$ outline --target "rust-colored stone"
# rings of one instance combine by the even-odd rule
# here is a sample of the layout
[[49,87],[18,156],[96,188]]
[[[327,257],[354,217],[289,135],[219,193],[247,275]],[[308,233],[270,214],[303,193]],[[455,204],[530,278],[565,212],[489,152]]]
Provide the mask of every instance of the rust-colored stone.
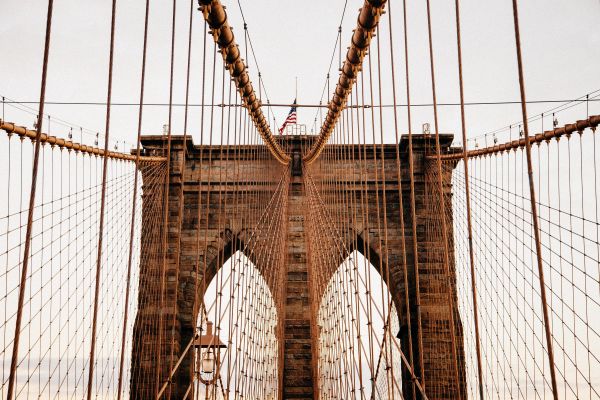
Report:
[[[169,206],[171,215],[168,230],[166,300],[163,308],[165,324],[163,353],[148,355],[149,349],[156,348],[158,329],[155,325],[160,309],[153,294],[162,262],[140,264],[139,310],[135,323],[132,360],[131,399],[153,399],[157,361],[161,357],[161,377],[167,378],[170,354],[171,330],[175,332],[175,360],[192,337],[197,317],[193,312],[195,281],[203,277],[193,269],[196,261],[206,265],[206,279],[208,283],[245,236],[239,229],[243,223],[230,216],[248,214],[265,206],[258,197],[247,197],[235,204],[232,192],[235,185],[259,192],[270,188],[257,180],[243,178],[261,176],[272,182],[282,169],[265,151],[262,159],[254,160],[247,156],[256,146],[198,147],[188,142],[185,170],[183,215],[179,215],[178,187],[182,174],[179,165],[182,155],[182,139],[174,136],[172,143],[172,170]],[[425,158],[429,140],[419,136],[414,137],[418,249],[422,318],[423,356],[427,386],[437,388],[429,399],[454,399],[458,390],[466,398],[462,323],[456,309],[455,316],[461,381],[456,386],[449,336],[449,318],[440,232],[435,229],[439,224],[439,216],[428,202],[427,171],[435,165]],[[314,328],[311,324],[312,299],[308,287],[309,271],[305,230],[306,207],[303,180],[297,165],[290,179],[288,194],[286,274],[285,302],[278,312],[283,321],[281,355],[282,381],[281,396],[285,399],[312,399],[317,397],[315,377],[319,376],[315,368]],[[416,309],[412,246],[411,218],[409,203],[406,139],[399,144],[403,165],[402,178],[405,209],[400,211],[395,161],[395,145],[384,145],[384,166],[388,180],[387,191],[388,249],[378,245],[374,196],[364,198],[369,204],[370,226],[353,226],[343,239],[348,249],[368,253],[372,264],[379,264],[381,254],[387,250],[390,280],[387,284],[399,311],[401,327],[407,327],[403,294],[408,290],[411,306],[412,337],[417,338]],[[359,146],[349,146],[348,152],[355,152],[354,160],[331,165],[321,173],[346,177],[349,187],[354,187],[360,205],[362,180],[357,165],[359,158]],[[196,218],[199,204],[218,204],[216,190],[222,189],[225,219],[219,232],[217,208],[211,208],[207,222],[203,215],[199,227]],[[190,360],[188,356],[174,378],[173,398],[180,398],[190,383]],[[399,219],[399,212],[404,212],[409,286],[404,287]],[[373,150],[369,148],[366,152],[367,193],[375,190],[375,163]],[[283,137],[282,147],[288,149],[307,147],[311,137]],[[144,148],[160,154],[165,145],[161,136],[143,138]],[[408,371],[403,367],[404,398],[412,398]],[[173,281],[176,255],[177,240],[180,248],[179,282]],[[202,240],[200,248],[208,251],[195,254],[198,228],[202,239],[207,225],[207,243]],[[401,342],[406,353],[408,343],[406,329],[401,329]],[[445,189],[450,192],[451,168],[444,177]],[[202,186],[198,197],[198,180],[203,186],[209,181],[213,183],[210,194]],[[441,137],[444,150],[450,145],[451,135]],[[149,251],[157,252],[155,259],[162,261],[160,249],[150,247]],[[419,360],[416,339],[412,343],[415,360]],[[182,217],[181,236],[177,236],[177,225]],[[452,250],[450,270],[454,274],[454,255]],[[234,205],[240,209],[238,213],[227,212]],[[147,231],[141,239],[148,241],[151,236]],[[259,260],[252,260],[260,271],[262,267]],[[144,218],[148,218],[149,209],[144,205]],[[238,182],[235,168],[242,172]],[[334,193],[320,193],[325,199]],[[456,298],[456,287],[454,283],[452,295]],[[221,186],[220,178],[230,184]],[[368,232],[370,248],[366,250]],[[274,293],[273,282],[267,282]],[[172,313],[176,315],[174,327]]]

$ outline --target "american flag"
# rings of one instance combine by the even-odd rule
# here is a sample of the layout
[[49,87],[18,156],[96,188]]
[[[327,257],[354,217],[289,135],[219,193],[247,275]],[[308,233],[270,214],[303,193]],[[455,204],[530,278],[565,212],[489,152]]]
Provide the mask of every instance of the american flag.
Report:
[[294,99],[293,104],[287,117],[283,124],[279,130],[279,134],[281,135],[288,124],[295,124],[297,121],[296,99]]

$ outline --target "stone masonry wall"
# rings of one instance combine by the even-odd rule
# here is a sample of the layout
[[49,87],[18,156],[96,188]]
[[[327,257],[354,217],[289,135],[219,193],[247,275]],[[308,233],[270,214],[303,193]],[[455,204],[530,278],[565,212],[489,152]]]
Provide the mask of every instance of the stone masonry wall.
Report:
[[[196,282],[202,279],[195,267],[198,263],[206,265],[207,283],[250,232],[240,232],[241,222],[235,218],[262,209],[268,201],[269,189],[282,171],[266,153],[262,160],[241,160],[232,165],[232,158],[205,146],[203,153],[189,142],[183,193],[183,209],[179,208],[180,201],[182,138],[174,138],[172,149],[171,185],[169,189],[169,214],[165,300],[163,306],[163,353],[149,356],[146,349],[155,347],[158,337],[157,327],[149,322],[157,319],[161,306],[147,293],[157,287],[147,285],[148,281],[159,279],[163,256],[147,258],[158,260],[140,265],[141,282],[146,282],[146,286],[139,289],[141,301],[134,329],[135,340],[132,357],[131,399],[153,399],[156,371],[160,358],[161,380],[166,379],[169,369],[193,335],[197,316],[193,310]],[[394,145],[384,145],[384,166],[386,173],[386,216],[388,223],[388,242],[384,244],[376,223],[378,218],[375,192],[379,194],[379,210],[383,210],[383,192],[380,181],[381,156],[372,151],[366,152],[361,167],[357,167],[359,148],[347,145],[347,151],[354,153],[353,161],[341,161],[335,165],[311,167],[311,172],[324,179],[330,174],[338,174],[357,186],[356,197],[369,208],[358,213],[369,216],[369,223],[361,219],[345,233],[346,248],[368,254],[372,264],[381,264],[390,277],[387,284],[393,296],[399,314],[401,329],[399,333],[404,352],[408,355],[408,337],[405,292],[409,296],[415,367],[419,371],[416,323],[417,306],[422,316],[423,356],[427,387],[436,388],[435,392],[428,395],[430,399],[455,399],[459,390],[465,400],[465,374],[462,327],[457,310],[454,311],[457,324],[455,332],[458,345],[460,382],[456,385],[449,341],[449,312],[446,282],[440,250],[442,246],[438,211],[431,205],[432,199],[426,172],[435,166],[424,158],[431,141],[418,137],[415,141],[415,182],[419,272],[421,296],[419,305],[416,299],[408,172],[405,139],[400,145],[403,166],[401,172],[403,210],[400,207]],[[283,399],[316,399],[315,349],[311,345],[311,303],[321,300],[310,298],[307,283],[306,239],[303,232],[304,211],[302,177],[294,175],[289,182],[287,222],[287,283],[284,296],[285,302],[277,312],[284,324],[279,340],[283,342],[280,357],[282,372],[280,393]],[[173,381],[172,398],[181,398],[190,383],[191,358],[187,357]],[[201,248],[208,250],[196,255],[197,245],[196,240],[198,203],[205,204],[210,200],[210,205],[227,204],[210,210],[201,220],[200,227],[209,226],[208,232],[200,231]],[[232,183],[236,180],[253,195],[234,199],[231,187],[218,184],[224,180]],[[405,286],[400,213],[404,216],[408,287]],[[143,140],[144,149],[164,149],[162,137],[148,137]],[[405,398],[412,398],[409,375],[403,367],[403,389]],[[450,193],[450,173],[444,175],[445,191]],[[451,242],[450,269],[454,273],[454,260]],[[243,178],[259,176],[270,184]],[[450,145],[451,135],[442,140],[445,149]],[[238,155],[256,150],[249,147],[240,149]],[[311,140],[298,137],[287,137],[292,141]],[[183,217],[181,236],[176,228]],[[456,286],[452,284],[451,295],[456,299]],[[170,355],[171,341],[175,342],[174,353]],[[252,260],[261,271],[260,260]],[[324,198],[334,194],[322,192]],[[358,174],[362,167],[365,177]],[[144,207],[144,218],[149,218]],[[281,288],[271,287],[272,292]]]

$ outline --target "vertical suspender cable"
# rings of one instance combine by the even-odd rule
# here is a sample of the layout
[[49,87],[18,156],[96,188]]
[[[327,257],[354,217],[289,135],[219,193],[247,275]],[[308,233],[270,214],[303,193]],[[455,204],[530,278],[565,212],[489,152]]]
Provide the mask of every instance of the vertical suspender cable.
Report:
[[[410,202],[412,233],[413,261],[414,272],[419,271],[419,259],[417,229],[417,219],[415,197],[414,168],[414,159],[412,139],[412,126],[410,92],[409,65],[408,38],[406,0],[403,0],[403,14],[405,70],[407,105],[408,150],[408,157],[410,185]],[[393,42],[391,0],[388,5],[388,12],[389,34],[392,87],[393,101],[396,106],[396,93]],[[409,298],[406,296],[407,320],[407,326],[409,346],[409,355],[410,367],[414,373],[414,352],[412,336],[411,316]],[[397,133],[398,121],[396,107],[394,107],[394,126]],[[411,383],[411,391],[413,399],[416,400],[415,385],[414,379]],[[399,181],[403,178],[399,174]],[[408,286],[404,289],[408,292]],[[397,141],[396,146],[400,146]],[[424,375],[422,368],[422,377]]]
[[547,348],[548,346],[548,358],[550,369],[553,398],[557,400],[558,396],[552,338],[547,301],[542,258],[542,253],[540,238],[540,232],[532,166],[531,144],[529,135],[525,91],[520,36],[517,0],[512,0],[517,60],[521,101],[521,105],[527,162],[528,174],[530,193],[531,210],[536,250],[538,271],[540,284],[540,295],[542,304]]
[[[173,315],[171,330],[171,348],[169,372],[170,377],[174,372],[173,365],[175,346],[175,327],[178,311],[178,302],[179,274],[181,262],[181,236],[184,214],[184,194],[187,141],[188,114],[189,110],[189,92],[190,78],[191,52],[193,28],[194,0],[190,0],[190,11],[188,29],[188,44],[187,55],[186,78],[185,100],[184,113],[184,126],[182,150],[180,165],[180,180],[178,193],[179,205],[177,228],[177,240],[175,244],[176,263],[175,284],[175,311]],[[168,397],[170,400],[172,393],[171,379],[168,380],[169,388]]]
[[[430,64],[432,87],[432,97],[434,116],[435,142],[436,150],[436,158],[438,181],[438,188],[440,195],[440,201],[444,247],[444,256],[447,270],[450,266],[449,256],[448,235],[446,223],[446,214],[442,178],[441,147],[440,149],[439,131],[435,77],[435,69],[432,40],[430,0],[427,0],[427,11]],[[479,397],[483,400],[482,368],[481,357],[478,308],[474,259],[474,253],[472,237],[472,228],[469,179],[468,170],[468,157],[466,144],[464,144],[463,152],[463,163],[465,166],[465,189],[467,221],[471,279],[471,284],[473,300],[473,309],[476,340],[476,347],[478,374]],[[466,134],[464,112],[461,115],[463,138],[464,143]],[[462,59],[459,65],[461,72],[461,105],[464,103],[462,93]],[[460,46],[460,38],[458,39],[459,47],[458,53],[460,60],[462,57]],[[458,5],[457,7],[457,19],[458,17]],[[457,25],[457,31],[459,31],[459,25]]]
[[140,94],[136,148],[135,170],[134,174],[133,201],[131,218],[130,237],[128,260],[127,275],[124,312],[122,334],[121,353],[120,358],[117,395],[119,400],[121,399],[122,382],[123,374],[125,350],[129,303],[132,260],[133,250],[134,228],[135,224],[137,200],[139,169],[139,161],[141,150],[141,130],[142,124],[145,78],[147,51],[148,24],[149,18],[149,0],[146,0],[145,11],[144,29],[143,50],[140,89]]
[[[466,126],[464,112],[464,101],[462,79],[462,53],[460,37],[460,18],[458,4],[457,0],[456,6],[458,54],[459,60],[460,86],[461,110],[462,133],[464,146],[463,151],[463,163],[465,167],[465,191],[467,215],[467,224],[469,247],[469,258],[471,269],[471,287],[473,298],[473,312],[475,327],[475,345],[477,356],[477,370],[479,390],[479,398],[483,400],[483,393],[480,338],[479,333],[479,317],[477,303],[477,290],[475,274],[475,261],[473,249],[473,230],[471,222],[471,200],[469,187],[468,160],[466,142]],[[446,264],[446,269],[448,272],[450,266],[448,240],[448,233],[446,225],[446,209],[444,199],[444,194],[442,180],[442,162],[441,155],[435,81],[435,67],[433,55],[433,42],[431,30],[431,9],[429,0],[427,0],[427,25],[429,40],[429,55],[431,70],[431,83],[432,93],[435,136],[436,158],[438,177],[438,188],[440,195],[440,207],[442,214],[442,232],[444,243],[444,260]],[[448,281],[448,286],[452,283]]]
[[473,242],[471,217],[470,196],[468,157],[466,130],[466,124],[464,108],[464,87],[462,69],[462,47],[461,38],[460,15],[459,0],[455,0],[456,31],[457,39],[457,53],[458,59],[459,81],[462,139],[463,143],[463,161],[465,172],[465,189],[468,232],[469,253],[472,283],[471,281],[474,309],[474,319],[476,334],[476,347],[478,363],[479,387],[480,398],[483,398],[482,373],[480,344],[478,324],[477,297],[474,263]]
[[[205,91],[206,81],[206,44],[208,25],[205,21],[203,25],[203,40],[201,86],[201,98],[200,125],[200,142],[199,169],[197,181],[197,205],[196,226],[199,228],[195,230],[196,247],[195,249],[194,278],[194,300],[192,309],[192,313],[194,324],[197,324],[197,315],[199,311],[203,312],[204,308],[204,302],[202,298],[202,309],[200,309],[198,296],[199,286],[198,278],[200,269],[200,229],[202,217],[201,209],[202,207],[202,170],[203,164],[202,160],[203,154],[204,118]],[[194,363],[191,363],[190,371],[192,384],[194,379]],[[192,399],[197,393],[196,386],[192,391]],[[203,290],[202,295],[205,295]],[[202,323],[203,318],[200,319]]]
[[164,330],[163,323],[163,317],[165,290],[165,284],[167,260],[167,252],[169,214],[168,210],[169,206],[170,164],[171,160],[171,144],[172,122],[173,83],[174,65],[175,33],[176,9],[177,0],[173,0],[172,15],[171,49],[170,66],[169,99],[168,114],[167,137],[166,160],[166,171],[163,194],[163,213],[162,236],[162,242],[161,246],[163,254],[161,277],[160,300],[158,343],[159,350],[157,368],[157,378],[155,384],[155,393],[158,395],[162,378],[161,370],[162,344]]
[[[94,374],[97,321],[99,292],[100,286],[102,255],[103,238],[104,232],[104,218],[106,202],[106,190],[108,163],[108,157],[104,156],[103,161],[103,168],[100,212],[98,238],[98,244],[96,265],[95,286],[93,312],[91,336],[91,340],[87,389],[87,399],[90,400],[92,396],[92,389]],[[107,99],[107,103],[105,123],[105,139],[104,148],[105,154],[108,150],[109,139],[110,133],[110,119],[112,91],[115,27],[116,11],[116,0],[112,0],[111,25],[109,59]]]
[[[459,0],[455,0],[455,10],[456,26],[457,48],[460,101],[461,123],[463,150],[462,156],[464,165],[466,206],[467,216],[470,265],[471,271],[474,312],[476,335],[476,347],[478,363],[479,387],[480,398],[483,398],[481,355],[479,342],[480,344],[478,325],[477,302],[476,282],[475,278],[473,246],[471,216],[469,176],[468,157],[465,114],[464,107],[464,89],[462,69],[462,51],[461,36]],[[442,157],[438,153],[438,158]]]
[[42,134],[43,116],[45,101],[46,84],[49,53],[51,32],[51,27],[53,8],[53,0],[49,0],[47,12],[45,40],[43,61],[40,94],[37,122],[33,165],[27,224],[21,272],[17,310],[9,379],[7,394],[7,400],[12,400],[16,382],[16,371],[18,363],[18,356],[22,318],[22,315],[27,277],[30,252],[30,245],[32,234],[34,206],[35,208],[36,185],[39,165],[40,139]]

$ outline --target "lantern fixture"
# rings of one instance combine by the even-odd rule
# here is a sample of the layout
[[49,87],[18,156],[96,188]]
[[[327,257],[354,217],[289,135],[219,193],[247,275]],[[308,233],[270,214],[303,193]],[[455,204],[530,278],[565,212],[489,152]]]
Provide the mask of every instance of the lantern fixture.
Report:
[[196,372],[200,381],[206,385],[212,385],[216,383],[218,376],[218,372],[220,368],[220,350],[227,347],[220,339],[218,336],[213,334],[213,323],[207,320],[206,334],[197,336],[194,343],[194,347],[196,348]]

